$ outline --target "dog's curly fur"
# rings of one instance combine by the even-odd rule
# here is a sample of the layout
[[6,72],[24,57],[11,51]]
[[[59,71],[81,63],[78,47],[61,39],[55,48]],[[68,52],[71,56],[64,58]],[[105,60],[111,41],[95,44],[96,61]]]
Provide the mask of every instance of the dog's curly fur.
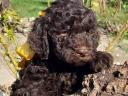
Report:
[[28,42],[33,50],[34,50],[36,54],[32,60],[28,62],[26,68],[22,69],[19,74],[20,74],[20,79],[15,82],[12,86],[12,96],[61,96],[64,94],[69,94],[75,92],[80,89],[82,80],[84,75],[89,73],[98,72],[102,70],[110,67],[113,61],[112,57],[109,53],[97,51],[96,49],[98,45],[99,37],[99,35],[96,29],[96,19],[94,13],[89,9],[83,6],[82,1],[80,0],[56,0],[56,1],[52,3],[51,7],[45,10],[46,14],[46,16],[37,18],[34,23],[33,28],[28,37]]

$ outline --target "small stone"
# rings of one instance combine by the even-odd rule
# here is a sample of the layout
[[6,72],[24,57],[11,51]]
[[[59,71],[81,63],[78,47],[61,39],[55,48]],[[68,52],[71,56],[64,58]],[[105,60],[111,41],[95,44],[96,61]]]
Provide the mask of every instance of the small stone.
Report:
[[29,22],[33,22],[35,19],[35,17],[31,17],[30,19],[29,17]]
[[84,96],[88,96],[87,95],[88,92],[86,88],[83,88],[81,91],[81,92]]
[[6,96],[3,91],[0,90],[0,96]]

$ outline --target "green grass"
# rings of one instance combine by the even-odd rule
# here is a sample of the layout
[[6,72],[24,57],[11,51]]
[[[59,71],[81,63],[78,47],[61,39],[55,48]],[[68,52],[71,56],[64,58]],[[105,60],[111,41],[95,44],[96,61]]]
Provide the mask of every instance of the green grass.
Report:
[[11,5],[10,3],[12,9],[16,10],[16,12],[17,12],[19,16],[24,17],[34,17],[38,16],[38,12],[42,9],[48,8],[47,7],[47,0],[10,0]]

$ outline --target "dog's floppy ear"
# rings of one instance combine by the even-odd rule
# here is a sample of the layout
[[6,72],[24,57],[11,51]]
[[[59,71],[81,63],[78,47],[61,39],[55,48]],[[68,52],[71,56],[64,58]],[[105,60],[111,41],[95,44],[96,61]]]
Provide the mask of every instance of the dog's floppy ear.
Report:
[[34,22],[34,24],[32,28],[33,28],[31,32],[29,33],[28,38],[28,42],[33,50],[34,50],[36,54],[37,54],[43,59],[48,59],[49,50],[49,46],[48,41],[47,32],[44,27],[45,27],[45,21],[43,17],[39,17],[41,18],[37,18]]

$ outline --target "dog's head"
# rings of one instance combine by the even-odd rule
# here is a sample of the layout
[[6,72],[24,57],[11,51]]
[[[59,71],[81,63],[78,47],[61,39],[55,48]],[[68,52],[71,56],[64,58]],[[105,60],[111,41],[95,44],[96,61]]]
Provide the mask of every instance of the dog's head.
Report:
[[[97,49],[99,37],[97,30],[96,32],[96,19],[94,13],[89,9],[84,7],[80,1],[82,0],[56,0],[51,6],[51,7],[45,10],[47,16],[38,18],[35,21],[32,32],[30,32],[28,39],[28,43],[29,41],[30,45],[37,54],[44,59],[48,59],[48,56],[51,51],[61,60],[70,64],[76,65],[82,65],[87,63],[88,62],[92,61],[95,57],[96,47]],[[50,49],[49,47],[50,45]]]

